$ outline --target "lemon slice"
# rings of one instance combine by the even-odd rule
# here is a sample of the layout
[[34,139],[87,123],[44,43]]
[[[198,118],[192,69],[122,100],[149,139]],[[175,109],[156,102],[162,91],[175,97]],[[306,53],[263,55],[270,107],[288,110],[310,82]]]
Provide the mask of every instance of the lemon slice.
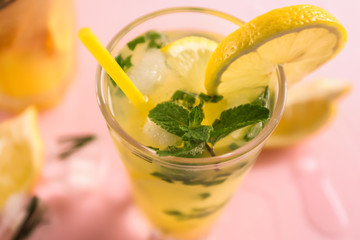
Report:
[[288,86],[298,81],[324,63],[335,56],[343,47],[346,41],[346,32],[343,26],[330,13],[323,9],[312,5],[297,5],[273,10],[255,18],[249,22],[243,25],[224,39],[219,45],[210,57],[206,70],[205,81],[205,87],[209,95],[213,95],[218,93],[225,94],[228,92],[235,92],[239,89],[253,88],[259,86],[263,86],[267,84],[269,77],[273,76],[276,64],[282,64],[284,68],[288,84]]
[[207,65],[209,58],[212,53],[217,47],[218,43],[210,39],[204,37],[196,36],[188,36],[190,37],[185,37],[172,42],[160,49],[164,54],[166,58],[167,65],[172,69],[185,81],[188,88],[193,89],[199,88],[199,79],[205,79],[205,69]]
[[322,129],[329,124],[336,114],[338,100],[351,91],[352,85],[348,82],[340,80],[325,78],[320,78],[311,81],[301,82],[293,86],[288,92],[288,98],[284,113],[277,127],[266,143],[266,148],[275,148],[286,147],[294,145],[313,135],[321,129]]
[[20,115],[12,119],[4,121],[0,125],[0,211],[9,197],[13,194],[23,192],[27,192],[30,190],[39,174],[42,165],[43,149],[43,144],[39,132],[37,118],[37,113],[34,107],[30,107]]

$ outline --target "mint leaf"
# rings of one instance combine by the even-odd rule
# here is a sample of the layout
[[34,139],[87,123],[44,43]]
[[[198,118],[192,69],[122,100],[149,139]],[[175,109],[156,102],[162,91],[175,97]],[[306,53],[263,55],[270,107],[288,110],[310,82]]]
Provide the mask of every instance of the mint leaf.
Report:
[[206,192],[199,194],[199,197],[203,200],[208,198],[212,195],[210,193]]
[[213,130],[210,135],[209,142],[213,145],[221,139],[225,137],[232,132],[236,130],[255,123],[268,119],[270,115],[269,109],[261,106],[250,104],[245,104],[223,111],[220,116],[220,119],[216,119],[213,124]]
[[176,209],[164,210],[163,212],[168,215],[174,217],[176,220],[181,221],[203,218],[213,214],[223,208],[228,201],[227,199],[226,201],[217,205],[200,208],[193,208],[187,212],[183,212]]
[[146,33],[146,36],[151,40],[155,40],[160,38],[163,36],[158,32],[154,31],[150,31]]
[[267,104],[269,100],[269,90],[268,85],[267,88],[266,86],[264,90],[252,103],[253,105],[266,106],[267,106]]
[[204,94],[205,93],[200,93],[199,98],[202,100],[206,102],[215,103],[216,103],[223,99],[223,96],[221,95],[214,95],[212,96]]
[[58,154],[59,159],[63,159],[62,160],[67,158],[82,148],[96,139],[96,135],[87,134],[85,135],[64,136],[60,138],[59,138],[58,142],[62,144],[64,144],[65,147],[59,155]]
[[172,95],[171,100],[176,102],[180,104],[189,109],[190,109],[194,106],[196,99],[196,94],[187,92],[186,91],[178,90]]
[[120,53],[117,57],[115,57],[116,62],[117,62],[124,71],[126,71],[132,66],[131,59],[132,55],[130,55],[124,59]]
[[149,39],[150,39],[148,46],[148,48],[161,48],[164,44],[162,40],[161,42],[161,38],[164,37],[159,33],[155,31],[150,31],[146,33],[146,37]]
[[[250,128],[246,134],[243,139],[246,141],[249,141],[256,137],[261,131],[264,127],[267,119],[263,121],[256,124]],[[264,90],[252,103],[252,104],[260,106],[267,107],[269,104],[269,88],[267,87],[266,86]]]
[[185,141],[196,140],[204,142],[207,142],[210,136],[210,132],[211,132],[213,128],[211,126],[207,126],[203,125],[205,126],[200,126],[190,129],[188,129],[186,133],[182,136],[182,139]]
[[169,183],[173,183],[173,180],[168,176],[167,175],[160,172],[154,172],[149,175],[151,175],[155,177],[160,178],[160,179]]
[[[131,59],[132,55],[130,55],[124,59],[120,53],[115,59],[116,61],[123,70],[126,71],[133,65],[131,61]],[[116,86],[121,93],[122,93],[121,89],[118,87],[114,80],[110,77],[111,82],[115,88]]]
[[234,142],[232,143],[228,146],[230,150],[235,150],[239,148],[240,146]]
[[265,123],[264,122],[264,121],[257,123],[249,129],[247,133],[246,134],[243,139],[246,141],[249,141],[256,137],[261,131],[263,128]]
[[202,104],[200,104],[191,109],[191,110],[189,114],[189,126],[190,128],[194,128],[200,126],[204,118],[204,114],[202,108]]
[[150,40],[149,44],[148,45],[149,48],[161,48],[162,47],[162,43],[158,43],[154,40]]
[[137,45],[141,43],[145,43],[145,38],[144,36],[140,36],[127,43],[128,48],[133,51]]
[[196,142],[190,141],[192,142],[185,142],[184,146],[179,148],[172,146],[170,146],[166,149],[157,151],[158,156],[172,156],[181,157],[194,158],[198,157],[203,153],[205,144],[204,142]]
[[179,217],[183,216],[184,215],[181,211],[175,210],[165,210],[164,213],[168,215]]
[[185,134],[188,128],[189,118],[189,111],[183,107],[173,102],[166,102],[158,104],[154,109],[150,110],[148,117],[155,123],[170,133],[174,134],[181,137]]

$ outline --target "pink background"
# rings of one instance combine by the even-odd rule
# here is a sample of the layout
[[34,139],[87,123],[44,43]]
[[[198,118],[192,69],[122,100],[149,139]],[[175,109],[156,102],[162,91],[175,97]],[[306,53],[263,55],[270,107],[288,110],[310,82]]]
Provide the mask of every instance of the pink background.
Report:
[[[325,8],[339,19],[348,30],[348,43],[342,52],[334,59],[316,71],[311,77],[333,77],[352,81],[354,85],[353,92],[340,102],[338,114],[333,122],[323,131],[297,147],[280,151],[264,151],[227,208],[214,233],[220,239],[245,239],[249,240],[262,239],[310,239],[319,240],[328,239],[351,240],[360,239],[360,195],[359,191],[360,177],[360,158],[358,154],[360,131],[360,110],[359,106],[360,96],[358,73],[359,69],[360,44],[360,28],[355,22],[360,14],[360,3],[354,0],[343,1],[327,0],[312,1],[260,0],[245,1],[227,0],[133,0],[129,1],[107,0],[100,1],[76,0],[77,29],[88,25],[105,45],[118,30],[136,18],[157,9],[176,6],[200,6],[217,9],[229,13],[247,21],[258,15],[277,7],[306,3],[317,5]],[[145,240],[149,229],[141,220],[131,203],[126,175],[109,138],[105,123],[96,103],[94,81],[97,63],[77,39],[77,71],[74,81],[62,103],[53,109],[41,114],[40,123],[42,134],[46,143],[47,157],[43,175],[44,180],[38,187],[37,192],[47,205],[46,221],[34,232],[30,239],[35,240],[46,239],[50,240],[61,239],[76,240],[109,239]],[[69,160],[61,161],[55,157],[59,147],[56,141],[59,136],[94,132],[101,138]],[[0,119],[8,117],[3,114]]]

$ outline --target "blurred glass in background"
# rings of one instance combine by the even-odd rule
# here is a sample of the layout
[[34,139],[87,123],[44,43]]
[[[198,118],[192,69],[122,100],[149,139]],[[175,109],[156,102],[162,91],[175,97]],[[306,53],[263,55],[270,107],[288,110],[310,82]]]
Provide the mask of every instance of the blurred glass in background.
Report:
[[40,109],[49,108],[59,102],[64,94],[67,87],[70,83],[74,68],[75,57],[74,40],[74,0],[0,0],[0,107],[3,109],[17,112],[32,104],[36,105]]

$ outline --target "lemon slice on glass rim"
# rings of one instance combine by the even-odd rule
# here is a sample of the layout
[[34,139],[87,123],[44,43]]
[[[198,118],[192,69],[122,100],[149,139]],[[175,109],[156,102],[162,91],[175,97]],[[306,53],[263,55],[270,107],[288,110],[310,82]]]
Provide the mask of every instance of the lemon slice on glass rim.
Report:
[[222,41],[210,57],[206,70],[205,79],[205,87],[209,95],[220,94],[225,94],[229,92],[235,92],[239,89],[266,85],[270,74],[274,74],[276,65],[282,65],[285,71],[288,86],[292,85],[317,68],[332,58],[343,48],[347,37],[345,28],[340,24],[338,20],[327,11],[321,8],[310,5],[297,5],[273,10],[257,17],[241,26]]
[[34,107],[30,107],[17,117],[4,121],[0,123],[0,212],[6,202],[13,194],[30,192],[39,175],[42,166],[43,158],[43,143],[39,131],[38,125],[37,112]]
[[297,87],[296,83],[323,64],[337,55],[344,46],[347,39],[346,30],[335,17],[322,8],[310,5],[297,5],[273,10],[257,17],[245,24],[225,38],[214,51],[210,58],[206,69],[205,80],[205,87],[209,95],[220,94],[230,96],[236,94],[243,89],[254,88],[267,85],[269,78],[275,74],[276,65],[282,65],[284,69],[288,87],[288,99],[284,114],[278,126],[265,145],[272,148],[287,147],[300,142],[316,132],[328,123],[335,116],[338,97],[347,94],[351,88],[350,83],[340,83],[327,79],[318,80]]

